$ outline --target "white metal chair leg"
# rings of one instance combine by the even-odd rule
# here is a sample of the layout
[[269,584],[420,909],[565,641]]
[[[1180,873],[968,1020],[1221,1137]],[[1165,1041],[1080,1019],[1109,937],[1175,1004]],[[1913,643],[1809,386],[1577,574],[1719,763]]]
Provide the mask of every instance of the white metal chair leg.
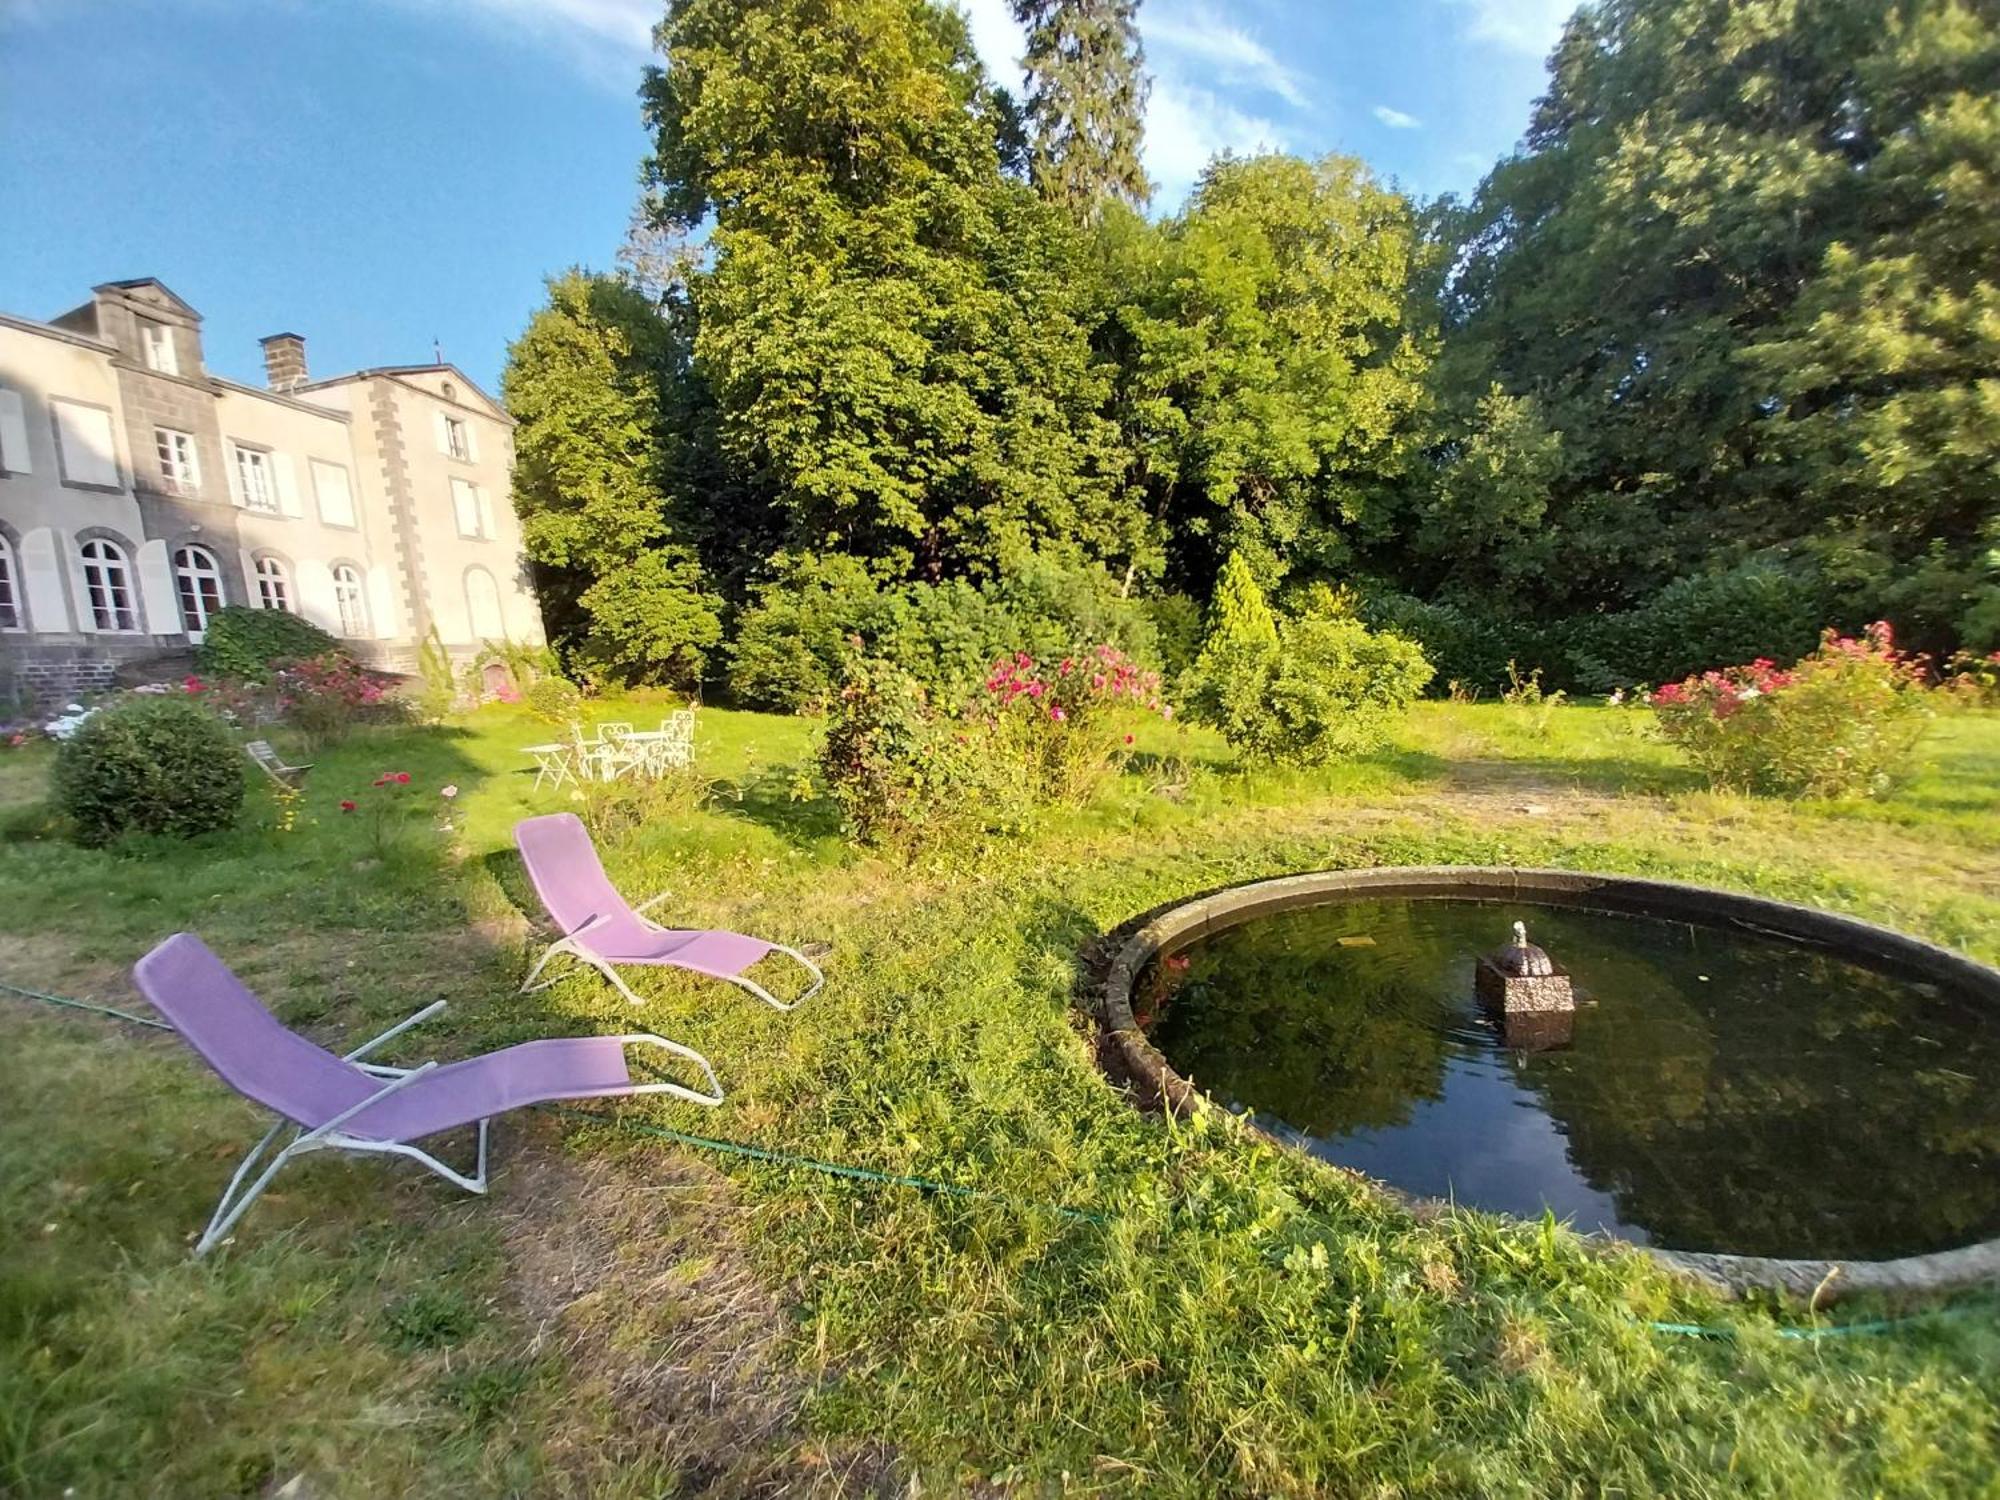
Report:
[[[547,989],[575,976],[585,961],[569,938],[563,938],[548,947],[526,977],[518,993],[532,993]],[[567,957],[579,966],[559,973],[553,978],[536,983],[536,979],[556,957]]]
[[789,1012],[817,994],[825,982],[823,972],[801,953],[782,945],[773,945],[773,951],[783,953],[803,966],[811,976],[812,982],[806,990],[790,1002],[780,1001],[761,985],[741,976],[726,976],[729,982],[738,986],[778,1011]]

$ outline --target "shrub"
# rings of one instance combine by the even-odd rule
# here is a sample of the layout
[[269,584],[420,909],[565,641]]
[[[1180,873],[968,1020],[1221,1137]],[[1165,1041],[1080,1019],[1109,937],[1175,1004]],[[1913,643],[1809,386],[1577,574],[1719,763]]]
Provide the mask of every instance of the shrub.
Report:
[[879,589],[860,559],[832,553],[816,560],[796,560],[787,564],[778,578],[762,586],[753,605],[742,614],[731,650],[730,690],[740,704],[792,712],[823,712],[841,689],[846,641],[870,625],[879,603]]
[[1203,611],[1199,602],[1182,593],[1155,596],[1145,602],[1144,607],[1153,628],[1157,644],[1158,667],[1165,682],[1178,682],[1193,665],[1201,647],[1203,635]]
[[1158,674],[1140,668],[1118,649],[1105,643],[1078,657],[1064,657],[1052,670],[1024,652],[994,662],[974,717],[990,737],[992,763],[1007,763],[1018,770],[1020,787],[1031,802],[1079,805],[1123,765],[1132,738],[1117,710],[1138,708],[1170,718],[1173,710],[1161,701]]
[[1719,785],[1752,792],[1794,796],[1880,795],[1905,768],[1931,716],[1919,662],[1896,651],[1888,624],[1879,621],[1857,639],[1825,632],[1820,648],[1787,672],[1767,658],[1666,684],[1649,695],[1663,733]]
[[301,616],[282,611],[228,605],[210,615],[196,657],[197,667],[206,674],[258,682],[269,681],[277,664],[286,661],[346,653],[333,636]]
[[315,747],[343,738],[358,722],[395,719],[398,706],[388,696],[389,680],[359,667],[343,654],[335,652],[281,665],[276,674],[277,703],[287,722],[300,730]]
[[1529,622],[1480,611],[1447,600],[1427,601],[1400,592],[1366,589],[1358,611],[1362,621],[1372,629],[1389,631],[1416,644],[1435,669],[1434,685],[1440,692],[1469,699],[1507,689],[1509,663],[1525,661],[1534,666],[1550,665],[1561,656],[1550,644],[1545,631]]
[[819,758],[819,771],[841,809],[847,833],[859,842],[911,850],[968,827],[993,803],[991,778],[982,779],[980,756],[965,725],[939,710],[921,684],[892,664],[856,653],[849,661],[842,686],[831,707]]
[[1435,671],[1418,646],[1393,633],[1371,631],[1357,619],[1312,613],[1281,622],[1279,655],[1268,685],[1264,712],[1249,719],[1250,733],[1239,743],[1256,758],[1302,765],[1317,765],[1374,748],[1429,682]]
[[975,695],[995,658],[1023,647],[1027,637],[1013,614],[996,602],[990,589],[984,591],[965,581],[955,580],[936,585],[910,585],[884,596],[861,628],[871,651],[920,682],[938,704],[959,704]]
[[880,588],[857,559],[833,555],[810,563],[791,563],[779,578],[764,586],[742,618],[732,650],[731,691],[743,704],[814,713],[826,708],[841,681],[847,639],[859,636],[867,653],[896,667],[924,686],[937,703],[957,703],[974,693],[995,658],[1024,651],[1041,660],[1075,656],[1105,642],[1148,667],[1157,664],[1157,636],[1145,605],[1123,597],[1103,570],[1029,557],[1002,577],[977,586],[963,579]]
[[1253,735],[1255,722],[1263,715],[1266,693],[1275,671],[1278,648],[1277,622],[1249,565],[1240,552],[1230,554],[1219,574],[1211,601],[1203,644],[1188,675],[1186,690],[1191,711],[1200,721],[1219,729],[1232,744],[1243,744]]
[[1272,615],[1247,567],[1232,556],[1218,581],[1209,637],[1191,675],[1199,714],[1252,760],[1314,765],[1373,747],[1434,676],[1434,669],[1418,645],[1395,633],[1370,630],[1352,611],[1351,595],[1333,590],[1309,591],[1302,596],[1303,612],[1281,622]]
[[139,696],[100,710],[80,725],[58,752],[53,779],[56,804],[71,822],[78,842],[96,848],[130,832],[190,838],[232,824],[245,796],[244,758],[222,723],[184,696]]
[[1558,629],[1564,662],[1563,679],[1584,691],[1601,692],[1635,683],[1657,683],[1752,659],[1796,660],[1814,649],[1827,616],[1826,589],[1816,576],[1754,561],[1726,572],[1676,579],[1635,609],[1570,621]]
[[551,725],[566,726],[580,718],[584,696],[578,686],[561,676],[542,676],[530,684],[523,696],[524,705],[532,716]]
[[1963,650],[1953,654],[1942,667],[1940,685],[1953,700],[1965,706],[1987,708],[2000,707],[2000,651],[1983,654]]

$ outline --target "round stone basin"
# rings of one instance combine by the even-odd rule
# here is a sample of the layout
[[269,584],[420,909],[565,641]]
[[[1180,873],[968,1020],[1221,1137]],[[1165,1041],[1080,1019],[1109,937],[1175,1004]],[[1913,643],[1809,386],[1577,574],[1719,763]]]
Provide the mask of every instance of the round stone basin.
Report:
[[[1837,1264],[1836,1288],[1941,1286],[2000,1277],[2000,974],[1935,946],[1823,912],[1678,885],[1536,870],[1334,872],[1238,888],[1163,914],[1125,944],[1113,966],[1104,1015],[1142,1083],[1172,1102],[1194,1087],[1284,1142],[1417,1197],[1533,1218],[1548,1210],[1577,1229],[1629,1239],[1713,1280],[1810,1290]],[[1573,1013],[1507,1013],[1475,992],[1476,962],[1506,945],[1516,919],[1567,973],[1577,1000]]]

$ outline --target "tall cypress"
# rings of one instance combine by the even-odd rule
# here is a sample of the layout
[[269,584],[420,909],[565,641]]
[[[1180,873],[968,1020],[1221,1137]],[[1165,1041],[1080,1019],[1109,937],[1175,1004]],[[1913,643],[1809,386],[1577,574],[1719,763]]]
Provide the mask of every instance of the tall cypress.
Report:
[[1031,173],[1043,197],[1062,204],[1080,219],[1094,219],[1106,200],[1115,198],[1143,208],[1152,191],[1139,157],[1149,85],[1136,20],[1139,0],[1011,0],[1015,18],[1026,30],[1027,120],[1032,132]]

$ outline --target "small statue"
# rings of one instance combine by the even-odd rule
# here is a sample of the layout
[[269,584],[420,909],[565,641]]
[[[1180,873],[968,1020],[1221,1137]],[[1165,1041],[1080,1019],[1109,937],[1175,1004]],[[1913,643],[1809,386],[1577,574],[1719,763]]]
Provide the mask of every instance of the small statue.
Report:
[[1573,1011],[1576,1003],[1568,974],[1543,950],[1529,941],[1524,921],[1513,922],[1513,944],[1479,958],[1476,968],[1476,991],[1483,1002],[1504,1015]]

